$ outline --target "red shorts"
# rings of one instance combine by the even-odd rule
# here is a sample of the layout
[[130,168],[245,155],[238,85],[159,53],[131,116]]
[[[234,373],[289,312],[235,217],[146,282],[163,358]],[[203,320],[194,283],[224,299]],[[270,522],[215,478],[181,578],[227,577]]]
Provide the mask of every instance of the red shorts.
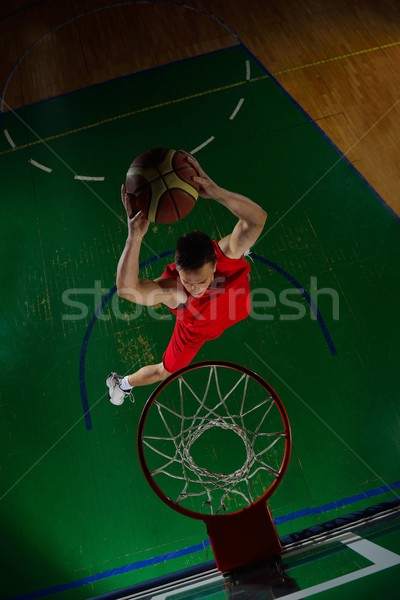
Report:
[[169,373],[173,373],[188,365],[196,355],[205,342],[219,337],[223,331],[211,334],[206,334],[193,331],[183,324],[181,320],[177,319],[175,325],[172,337],[163,356],[163,363],[164,367]]

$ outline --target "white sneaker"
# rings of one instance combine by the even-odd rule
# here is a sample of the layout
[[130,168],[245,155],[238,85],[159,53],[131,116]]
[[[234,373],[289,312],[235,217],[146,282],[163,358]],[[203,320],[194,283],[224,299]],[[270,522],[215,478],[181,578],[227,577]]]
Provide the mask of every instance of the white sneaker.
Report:
[[131,395],[131,391],[123,391],[120,387],[123,377],[112,371],[106,380],[106,384],[109,389],[109,399],[112,404],[117,405],[122,405],[126,397]]

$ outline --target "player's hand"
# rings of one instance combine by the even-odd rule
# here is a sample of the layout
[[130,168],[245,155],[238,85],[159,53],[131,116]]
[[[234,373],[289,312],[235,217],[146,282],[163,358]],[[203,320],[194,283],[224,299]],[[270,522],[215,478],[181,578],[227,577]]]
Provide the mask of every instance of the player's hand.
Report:
[[131,211],[131,207],[129,199],[129,196],[126,191],[124,183],[121,187],[121,198],[125,208],[127,215],[129,233],[136,235],[143,238],[149,227],[150,223],[144,216],[141,210],[136,213],[132,216],[130,216]]
[[200,184],[199,195],[204,198],[216,198],[219,188],[219,187],[205,172],[201,167],[198,161],[193,156],[186,152],[182,151],[186,156],[187,161],[192,165],[199,175],[193,177],[194,182]]
[[142,209],[141,211],[140,209],[132,218],[128,218],[129,235],[135,235],[141,238],[145,235],[149,228],[150,222],[144,217]]

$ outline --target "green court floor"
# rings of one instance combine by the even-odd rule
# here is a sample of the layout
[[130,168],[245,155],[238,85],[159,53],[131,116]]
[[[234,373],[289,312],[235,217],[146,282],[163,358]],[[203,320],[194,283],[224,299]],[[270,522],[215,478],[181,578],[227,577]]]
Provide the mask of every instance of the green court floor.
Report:
[[335,600],[343,595],[347,598],[358,599],[381,598],[397,598],[397,584],[400,571],[400,560],[399,515],[397,510],[397,514],[380,515],[363,525],[353,523],[349,528],[316,537],[303,543],[294,544],[285,548],[282,557],[223,577],[216,569],[211,567],[199,573],[189,573],[187,569],[175,579],[148,590],[132,590],[132,595],[120,595],[131,600],[198,600],[205,597],[214,600],[264,600],[268,598],[283,598],[287,600],[303,600],[307,598],[330,599]]
[[[0,496],[3,556],[2,599],[53,598],[57,600],[83,600],[212,559],[204,525],[173,512],[152,492],[140,470],[135,445],[139,417],[151,388],[136,389],[134,402],[116,408],[108,402],[104,381],[111,369],[124,373],[160,359],[174,327],[168,310],[148,311],[117,298],[114,287],[117,264],[126,236],[126,222],[119,189],[132,158],[148,148],[163,146],[193,151],[205,170],[222,186],[244,194],[261,204],[269,214],[265,232],[252,250],[253,315],[201,349],[198,360],[223,359],[243,364],[268,380],[283,400],[291,421],[294,445],[289,470],[270,503],[280,536],[398,497],[400,486],[398,320],[400,237],[399,221],[317,127],[242,46],[112,81],[3,115],[0,143],[2,234],[2,310],[1,473]],[[171,258],[177,237],[197,228],[217,239],[231,232],[236,219],[214,201],[200,199],[192,214],[176,225],[152,225],[142,248],[142,274],[157,278]]]

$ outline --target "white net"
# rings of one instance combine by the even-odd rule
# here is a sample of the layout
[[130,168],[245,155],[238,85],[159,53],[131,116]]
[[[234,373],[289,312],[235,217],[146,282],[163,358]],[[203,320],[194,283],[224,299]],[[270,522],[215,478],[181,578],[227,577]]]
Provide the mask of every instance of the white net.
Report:
[[142,439],[146,463],[154,480],[165,495],[176,503],[201,514],[223,514],[239,510],[256,501],[279,475],[284,454],[286,439],[282,418],[274,398],[257,380],[244,372],[223,366],[209,365],[200,369],[189,371],[166,386],[153,403],[147,416]]

